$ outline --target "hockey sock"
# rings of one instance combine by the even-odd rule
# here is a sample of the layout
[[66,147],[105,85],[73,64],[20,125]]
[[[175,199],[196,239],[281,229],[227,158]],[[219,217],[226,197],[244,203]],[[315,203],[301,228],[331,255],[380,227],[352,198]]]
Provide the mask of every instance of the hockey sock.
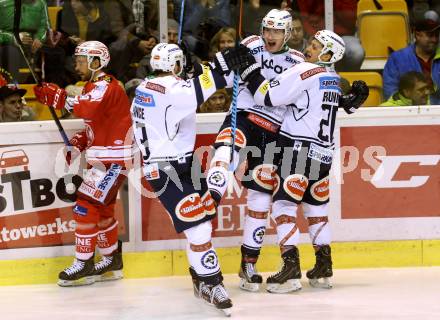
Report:
[[280,247],[285,246],[297,245],[299,241],[299,237],[300,233],[298,228],[296,224],[296,217],[286,215],[282,215],[275,218],[277,226],[277,231],[278,243]]
[[314,246],[328,245],[331,241],[331,234],[327,215],[322,217],[309,217],[307,218],[309,226],[308,230],[311,241]]
[[96,243],[97,242],[98,228],[96,225],[94,228],[88,229],[77,229],[75,233],[75,244],[76,242],[75,251],[75,255],[77,259],[83,260],[87,260],[91,258],[94,254]]
[[111,225],[104,229],[99,230],[99,232],[97,238],[97,244],[101,255],[109,255],[113,253],[117,248],[118,244],[117,242],[118,238],[118,221],[115,220]]
[[217,255],[212,245],[211,241],[208,242],[203,244],[198,245],[192,244],[188,244],[187,249],[187,254],[189,263],[198,275],[202,277],[206,277],[220,273],[220,269]]
[[267,220],[267,212],[260,212],[249,210],[245,218],[244,224],[243,239],[243,247],[247,249],[246,251],[250,253],[249,255],[258,256],[263,242],[263,238],[265,233]]

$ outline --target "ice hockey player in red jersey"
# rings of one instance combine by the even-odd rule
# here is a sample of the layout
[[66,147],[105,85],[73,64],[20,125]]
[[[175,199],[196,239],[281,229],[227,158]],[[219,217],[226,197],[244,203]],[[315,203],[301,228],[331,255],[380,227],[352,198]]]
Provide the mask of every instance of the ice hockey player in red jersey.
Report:
[[[108,65],[110,58],[108,48],[99,41],[86,41],[75,48],[75,70],[83,81],[87,81],[81,95],[73,97],[67,97],[65,90],[52,83],[45,83],[34,88],[37,99],[43,104],[67,111],[84,120],[85,130],[77,133],[70,140],[71,145],[79,151],[85,151],[88,167],[82,183],[77,191],[77,201],[73,210],[76,223],[75,236],[75,259],[72,265],[60,273],[58,284],[62,286],[74,286],[90,284],[96,281],[112,280],[122,278],[122,250],[121,243],[118,239],[118,222],[114,217],[117,192],[125,178],[125,168],[131,161],[132,138],[130,132],[131,122],[129,101],[122,87],[114,77],[105,73],[102,69]],[[95,264],[94,259],[95,245],[103,258]],[[65,158],[70,163],[71,159]]]

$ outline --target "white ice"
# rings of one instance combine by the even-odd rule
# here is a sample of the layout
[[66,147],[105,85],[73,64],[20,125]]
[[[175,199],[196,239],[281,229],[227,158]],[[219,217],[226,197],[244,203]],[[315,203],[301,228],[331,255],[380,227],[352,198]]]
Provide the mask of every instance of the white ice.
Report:
[[[314,289],[309,286],[303,274],[303,289],[297,293],[287,294],[270,294],[262,290],[256,294],[238,290],[238,276],[231,274],[225,276],[225,284],[233,302],[232,319],[280,319],[303,320],[361,319],[376,320],[381,319],[440,320],[440,267],[420,268],[368,269],[334,270],[333,289]],[[50,285],[6,286],[0,287],[0,311],[1,319],[10,320],[71,320],[87,320],[190,319],[227,319],[218,311],[193,296],[190,277],[167,277],[165,278],[130,279],[104,283],[96,283],[88,287],[61,288],[54,284]]]

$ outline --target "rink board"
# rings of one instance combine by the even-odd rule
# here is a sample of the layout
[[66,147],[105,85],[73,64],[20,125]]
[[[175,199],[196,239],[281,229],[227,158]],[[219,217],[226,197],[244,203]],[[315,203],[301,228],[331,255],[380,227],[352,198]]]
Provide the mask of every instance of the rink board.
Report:
[[[340,113],[335,133],[336,148],[331,177],[330,220],[334,242],[335,268],[440,265],[440,228],[438,199],[440,194],[439,174],[440,150],[440,107],[404,107],[400,108],[365,108],[350,116]],[[49,121],[23,124],[5,123],[0,125],[0,154],[1,158],[0,179],[0,284],[52,282],[56,277],[57,272],[71,261],[74,222],[71,213],[75,188],[80,182],[85,159],[79,157],[71,168],[64,164],[61,139],[54,123]],[[129,278],[178,274],[186,274],[185,242],[181,236],[176,235],[164,209],[156,199],[151,199],[145,191],[139,167],[129,172],[128,197],[122,195],[118,201],[117,213],[120,223],[120,233],[124,243],[125,276]],[[218,217],[214,222],[214,242],[218,250],[224,272],[237,272],[243,220],[246,210],[246,191],[237,180],[232,193],[225,196],[218,210]],[[203,162],[208,161],[209,148],[223,119],[221,115],[201,114],[198,118],[197,154]],[[269,223],[263,253],[258,266],[263,272],[278,268],[279,255],[273,223]],[[300,216],[302,268],[312,265],[313,256],[304,221]],[[83,127],[81,120],[62,121],[69,136]],[[63,178],[71,179],[66,187]]]

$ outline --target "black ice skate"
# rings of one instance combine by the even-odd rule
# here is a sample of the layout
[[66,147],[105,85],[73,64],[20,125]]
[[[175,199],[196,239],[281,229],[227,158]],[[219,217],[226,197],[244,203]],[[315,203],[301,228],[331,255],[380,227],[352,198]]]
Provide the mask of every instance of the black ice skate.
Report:
[[258,257],[252,257],[245,255],[242,256],[241,264],[239,272],[240,282],[239,287],[244,290],[248,291],[255,292],[259,291],[262,281],[262,276],[258,272],[256,268],[256,264]]
[[95,280],[99,282],[100,281],[104,281],[117,280],[123,278],[123,274],[122,269],[123,269],[122,250],[122,242],[118,239],[118,245],[117,249],[110,255],[106,255],[102,256],[100,261],[94,264],[94,268]]
[[281,270],[277,273],[268,277],[267,281],[266,291],[273,293],[285,293],[292,292],[300,290],[302,286],[300,282],[301,276],[301,272],[299,258],[299,253],[297,247],[295,247],[282,254],[282,258],[283,262],[282,265]]
[[72,265],[59,273],[59,279],[57,283],[60,286],[65,287],[76,286],[89,285],[95,283],[94,268],[94,255],[90,259],[86,260],[75,259]]
[[319,247],[319,248],[315,253],[316,258],[316,262],[314,268],[308,271],[307,271],[306,275],[309,280],[309,282],[312,287],[323,288],[329,289],[332,288],[332,284],[330,280],[333,274],[332,270],[331,249],[329,245],[324,245]]
[[[215,285],[213,284],[208,284],[200,280],[200,278],[192,268],[190,268],[190,273],[192,277],[194,293],[195,296],[204,300],[209,304],[220,310],[227,316],[231,316],[232,301],[230,300],[222,282]],[[222,279],[221,275],[218,276]]]

